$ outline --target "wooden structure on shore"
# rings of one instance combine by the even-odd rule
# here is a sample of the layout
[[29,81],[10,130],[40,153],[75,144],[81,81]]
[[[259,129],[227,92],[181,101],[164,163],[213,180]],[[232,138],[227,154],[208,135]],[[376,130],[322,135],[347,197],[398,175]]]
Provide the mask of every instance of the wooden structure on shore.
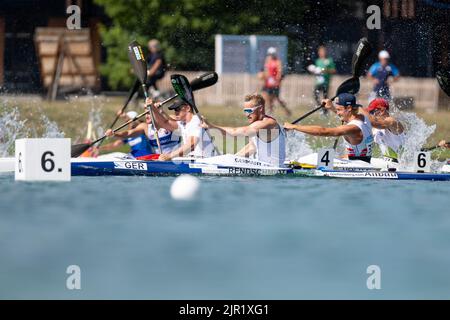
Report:
[[58,92],[64,92],[80,90],[84,90],[88,91],[97,90],[100,86],[98,74],[93,55],[93,51],[89,29],[71,30],[63,28],[44,27],[46,28],[37,28],[34,36],[35,46],[39,64],[42,83],[44,87],[49,91],[47,96],[49,100],[54,100]]

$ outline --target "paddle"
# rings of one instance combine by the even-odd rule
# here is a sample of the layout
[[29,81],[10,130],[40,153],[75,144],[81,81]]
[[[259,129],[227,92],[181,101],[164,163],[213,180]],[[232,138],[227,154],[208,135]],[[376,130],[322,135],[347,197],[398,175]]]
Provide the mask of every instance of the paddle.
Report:
[[[114,120],[110,126],[109,125],[109,129],[112,129],[120,117],[120,116],[126,109],[128,105],[132,99],[134,95],[137,91],[140,85],[140,83],[138,79],[136,79],[134,84],[132,88],[130,89],[129,94],[126,100],[124,105],[121,109],[119,114],[117,114]],[[98,146],[99,147],[104,140],[102,140]]]
[[[202,117],[195,103],[194,96],[190,85],[187,79],[184,75],[176,74],[171,75],[171,80],[172,86],[180,99],[189,105],[199,117]],[[213,143],[215,153],[219,155],[219,153],[215,145]],[[209,138],[212,143],[212,140],[207,130],[205,130]]]
[[[361,38],[358,43],[356,51],[352,58],[352,77],[348,79],[341,84],[336,91],[336,95],[330,100],[334,100],[339,94],[344,93],[348,93],[355,94],[359,91],[360,87],[360,83],[359,78],[362,73],[365,59],[369,56],[372,50],[372,46],[371,45],[366,38]],[[325,104],[323,102],[320,106],[310,111],[293,122],[291,124],[295,124],[304,119],[310,115],[323,108],[324,108]]]
[[[434,145],[436,146],[426,147],[422,148],[421,151],[430,151],[434,150],[438,148],[439,148],[443,147],[439,145]],[[450,145],[450,142],[445,142],[446,145]]]
[[[218,81],[218,77],[217,73],[213,72],[208,72],[197,77],[190,83],[192,90],[197,90],[205,88],[214,85]],[[91,143],[73,145],[71,148],[71,157],[75,158],[79,156],[88,149],[95,144],[103,140],[107,137],[105,134],[104,136]],[[113,130],[113,132],[116,132],[125,127],[125,126],[138,119],[150,112],[150,110],[147,110],[119,127]],[[165,104],[179,96],[176,94],[161,102],[161,105]]]
[[[147,64],[144,57],[141,46],[135,41],[132,41],[128,47],[128,55],[133,68],[135,74],[141,83],[143,90],[144,96],[145,101],[148,97],[146,82],[147,76]],[[152,126],[154,131],[159,151],[161,154],[161,148],[159,136],[158,131],[156,127],[153,109],[150,107],[149,109],[152,122]]]
[[[340,94],[343,93],[348,93],[355,94],[359,91],[360,87],[360,82],[358,78],[357,78],[351,77],[353,78],[350,78],[345,81],[337,88],[335,96],[330,99],[333,100]],[[319,110],[325,106],[325,104],[321,104],[320,106],[310,111],[294,121],[292,124],[295,124],[304,119],[315,112]]]
[[441,69],[436,72],[436,77],[439,84],[442,90],[450,97],[450,70],[445,70]]

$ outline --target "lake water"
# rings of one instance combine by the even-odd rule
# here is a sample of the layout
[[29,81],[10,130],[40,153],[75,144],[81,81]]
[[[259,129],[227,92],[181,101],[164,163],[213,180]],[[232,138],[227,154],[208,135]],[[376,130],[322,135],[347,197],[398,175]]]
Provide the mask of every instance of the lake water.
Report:
[[[33,183],[15,182],[13,175],[0,175],[0,298],[69,298],[208,299],[240,299],[369,298],[450,298],[450,213],[449,206],[450,182],[332,180],[305,178],[283,178],[201,177],[201,187],[197,198],[189,203],[171,200],[169,192],[173,177],[74,177],[70,183]],[[67,290],[66,284],[68,265],[78,265],[81,269],[81,290]],[[366,285],[369,265],[378,265],[381,270],[381,290],[369,290]]]

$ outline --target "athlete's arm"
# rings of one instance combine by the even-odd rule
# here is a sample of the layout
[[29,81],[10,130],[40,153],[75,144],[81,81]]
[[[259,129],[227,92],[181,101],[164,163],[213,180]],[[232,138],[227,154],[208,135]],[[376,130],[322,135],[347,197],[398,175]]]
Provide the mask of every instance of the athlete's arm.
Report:
[[343,125],[333,128],[328,128],[319,126],[309,125],[294,125],[286,122],[283,127],[288,130],[294,130],[302,132],[308,134],[316,136],[333,136],[337,137],[338,136],[358,134],[360,130],[357,126],[353,125]]
[[181,157],[187,155],[192,151],[194,150],[197,143],[198,143],[199,139],[198,137],[190,136],[186,142],[181,146],[170,153],[168,154],[161,154],[159,158],[159,160],[164,161],[170,160],[176,157]]
[[111,129],[108,129],[105,133],[106,136],[110,137],[114,136],[119,138],[123,138],[136,137],[144,133],[145,133],[145,125],[146,124],[142,123],[135,128],[118,132],[113,133]]
[[377,117],[370,115],[369,118],[371,123],[374,128],[383,129],[387,129],[391,131],[391,132],[395,134],[399,134],[403,133],[404,130],[404,126],[398,121],[395,118],[391,117],[387,117],[383,119],[379,117]]
[[178,129],[178,125],[176,121],[172,118],[163,116],[158,108],[153,104],[151,99],[149,97],[146,101],[146,107],[150,106],[153,110],[154,117],[155,119],[155,123],[158,128],[163,128],[169,131],[174,131]]
[[211,128],[219,130],[223,134],[227,134],[233,136],[253,136],[257,135],[258,131],[262,129],[269,129],[270,124],[265,121],[257,121],[247,126],[237,127],[226,127],[218,126],[208,122],[203,117],[202,127],[206,129]]
[[113,150],[123,145],[125,143],[121,140],[117,140],[113,142],[103,145],[101,145],[98,149],[102,151],[106,151]]
[[236,153],[237,156],[248,157],[256,153],[256,148],[253,142],[251,140],[248,144],[243,147],[240,151]]

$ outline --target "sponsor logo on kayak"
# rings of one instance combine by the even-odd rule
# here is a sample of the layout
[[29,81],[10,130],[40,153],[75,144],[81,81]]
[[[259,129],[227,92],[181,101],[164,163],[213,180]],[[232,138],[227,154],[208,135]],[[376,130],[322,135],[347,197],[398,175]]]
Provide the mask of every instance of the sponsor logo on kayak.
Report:
[[146,171],[147,169],[147,163],[135,161],[123,161],[119,162],[114,162],[114,165],[115,169],[126,170],[133,170]]
[[280,169],[267,169],[247,168],[228,168],[228,173],[234,175],[269,175],[286,174],[288,170]]
[[366,171],[365,176],[369,177],[373,177],[390,178],[398,178],[398,175],[396,173],[388,172],[367,172]]
[[249,164],[257,166],[265,166],[269,167],[269,165],[268,164],[264,164],[258,161],[246,158],[237,157],[233,159],[236,163],[240,163]]

